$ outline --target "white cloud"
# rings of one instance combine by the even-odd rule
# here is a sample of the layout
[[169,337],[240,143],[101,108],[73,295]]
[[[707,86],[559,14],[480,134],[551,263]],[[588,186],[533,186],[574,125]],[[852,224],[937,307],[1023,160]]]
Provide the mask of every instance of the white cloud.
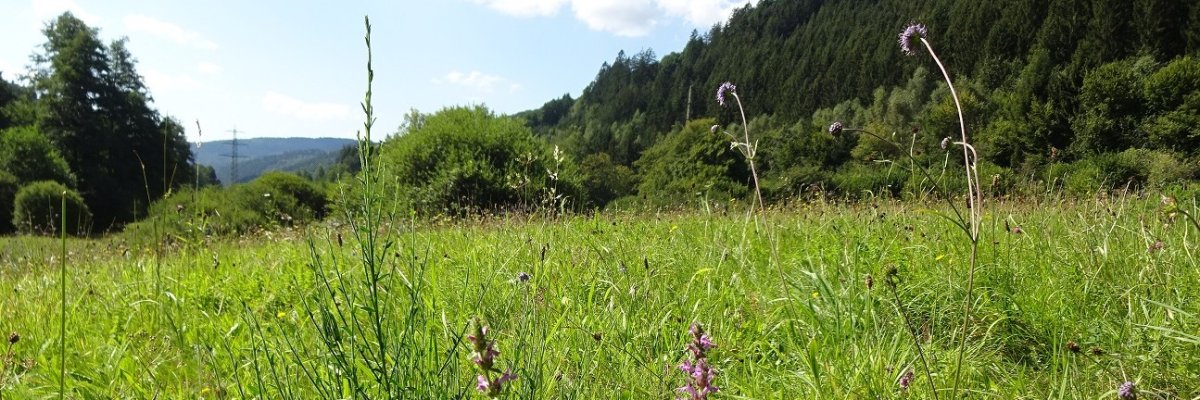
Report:
[[584,22],[590,29],[609,32],[622,36],[634,37],[646,35],[657,23],[658,12],[651,1],[625,0],[577,0],[572,2],[575,17]]
[[82,20],[86,23],[94,27],[100,23],[102,19],[94,14],[89,13],[72,0],[32,0],[32,8],[35,16],[40,24],[56,17],[67,11],[71,12],[74,16]]
[[224,70],[220,65],[210,62],[204,62],[197,65],[197,70],[202,73],[210,75],[218,74]]
[[717,23],[722,23],[726,21],[735,9],[742,7],[747,4],[756,4],[757,0],[744,1],[714,0],[657,0],[658,7],[668,15],[682,18],[690,24],[697,27],[707,28]]
[[490,92],[494,90],[496,86],[507,80],[499,76],[489,74],[478,71],[472,71],[468,73],[464,73],[459,71],[451,71],[443,77],[433,79],[434,84],[441,84],[445,83],[474,89],[485,92]]
[[554,15],[565,5],[569,3],[575,17],[591,29],[629,37],[644,36],[664,19],[681,19],[694,27],[706,29],[717,23],[725,22],[734,10],[746,4],[756,4],[758,0],[473,0],[478,3],[506,14],[524,17]]
[[523,17],[540,16],[548,16],[556,14],[561,7],[568,0],[474,0],[475,3],[481,4],[506,14]]
[[176,42],[180,44],[188,45],[207,50],[216,50],[218,45],[200,34],[196,32],[187,30],[175,24],[144,15],[136,14],[132,14],[124,17],[123,22],[125,28],[132,32],[139,32],[162,37]]
[[339,120],[349,118],[352,110],[347,105],[325,102],[307,102],[269,90],[262,99],[263,106],[267,111],[307,120]]
[[182,74],[171,74],[151,68],[145,70],[144,76],[146,84],[152,93],[157,93],[177,91],[185,92],[190,91],[197,91],[203,89],[204,85],[190,75]]

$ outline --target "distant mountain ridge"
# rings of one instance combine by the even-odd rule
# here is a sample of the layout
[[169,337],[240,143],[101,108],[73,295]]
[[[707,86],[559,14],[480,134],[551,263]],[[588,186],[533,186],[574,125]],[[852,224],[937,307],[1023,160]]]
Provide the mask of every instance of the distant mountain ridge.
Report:
[[328,166],[335,162],[339,151],[344,147],[353,145],[357,142],[352,139],[330,138],[251,138],[238,140],[238,177],[230,177],[231,168],[232,140],[223,140],[204,142],[200,145],[192,144],[192,151],[197,164],[213,166],[219,180],[224,184],[247,182],[268,171],[311,172],[322,166]]

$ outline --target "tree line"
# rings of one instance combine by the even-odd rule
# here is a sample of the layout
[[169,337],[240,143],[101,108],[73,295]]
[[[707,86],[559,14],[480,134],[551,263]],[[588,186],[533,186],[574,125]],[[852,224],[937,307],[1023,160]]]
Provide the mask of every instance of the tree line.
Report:
[[[780,198],[816,185],[850,195],[885,188],[899,192],[907,176],[895,173],[896,151],[866,138],[832,138],[825,130],[834,120],[894,137],[931,165],[940,161],[939,140],[959,129],[945,85],[929,77],[934,62],[903,57],[894,40],[904,26],[916,20],[926,25],[963,95],[968,114],[967,127],[988,171],[1009,180],[1097,188],[1105,184],[1165,182],[1195,178],[1200,152],[1200,58],[1200,3],[1158,0],[865,1],[766,0],[736,10],[728,21],[704,33],[694,32],[682,50],[659,57],[650,49],[631,55],[622,52],[603,66],[577,99],[567,95],[520,114],[537,135],[581,158],[631,169],[637,180],[617,192],[652,197],[664,185],[654,162],[699,153],[694,141],[669,140],[672,135],[689,135],[689,122],[710,117],[723,127],[740,121],[736,108],[723,108],[712,98],[721,82],[735,82],[758,139],[767,184]],[[744,169],[730,153],[707,163],[729,173],[701,182],[690,176],[687,186],[730,187],[746,184]]]
[[0,232],[18,228],[27,231],[54,228],[63,191],[70,191],[73,198],[79,198],[80,207],[67,209],[70,219],[83,223],[96,232],[117,228],[146,214],[149,203],[175,188],[192,182],[194,166],[181,122],[154,109],[152,98],[136,68],[136,60],[128,50],[126,38],[103,42],[98,31],[68,12],[47,23],[42,31],[47,39],[32,56],[28,74],[19,80],[0,75]]

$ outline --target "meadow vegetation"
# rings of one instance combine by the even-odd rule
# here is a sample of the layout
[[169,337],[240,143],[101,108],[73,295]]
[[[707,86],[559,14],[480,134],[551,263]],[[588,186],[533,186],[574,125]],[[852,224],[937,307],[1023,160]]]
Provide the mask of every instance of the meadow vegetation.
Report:
[[[15,204],[4,228],[35,234],[0,238],[0,332],[11,332],[0,356],[0,398],[472,398],[1041,398],[1200,399],[1200,288],[1197,168],[1191,135],[1199,63],[1181,56],[1164,63],[1115,51],[1098,60],[1072,58],[1053,80],[1078,78],[1082,89],[1069,95],[1071,116],[1052,106],[1025,119],[1012,114],[1063,94],[1041,93],[1011,101],[1021,84],[990,90],[986,78],[954,80],[934,51],[925,26],[911,23],[897,38],[911,77],[905,85],[876,89],[870,106],[853,100],[814,110],[810,119],[781,112],[747,116],[747,109],[778,107],[777,100],[746,96],[764,85],[720,83],[706,115],[674,122],[651,102],[628,114],[592,97],[604,92],[633,103],[651,72],[688,54],[658,61],[646,54],[607,65],[578,102],[567,96],[521,116],[502,116],[480,106],[411,113],[402,129],[382,140],[373,135],[371,24],[366,20],[367,82],[358,147],[345,152],[344,172],[322,182],[280,172],[226,187],[199,185],[199,170],[179,150],[181,127],[146,107],[139,80],[94,81],[102,103],[73,120],[68,66],[81,43],[107,57],[89,66],[136,78],[123,41],[102,45],[93,30],[67,13],[49,25],[42,80],[52,88],[44,103],[19,87],[1,114],[20,118],[27,107],[44,107],[38,118],[0,131],[0,199]],[[143,138],[130,158],[110,166],[127,178],[137,165],[141,192],[134,197],[128,181],[103,194],[96,187],[115,177],[77,166],[100,155],[78,150],[76,128],[92,121],[97,135],[135,128]],[[722,46],[764,10],[800,12],[790,3],[764,1],[758,9],[747,8],[688,49]],[[1041,117],[1069,130],[1071,137],[1022,136]],[[1041,28],[1030,65],[1057,36]],[[1155,49],[1172,58],[1192,42],[1180,39]],[[986,51],[957,66],[987,71]],[[1029,79],[1046,75],[1011,65],[1001,69]],[[124,128],[110,114],[126,111],[138,115]],[[611,79],[622,67],[632,73],[626,86]]]

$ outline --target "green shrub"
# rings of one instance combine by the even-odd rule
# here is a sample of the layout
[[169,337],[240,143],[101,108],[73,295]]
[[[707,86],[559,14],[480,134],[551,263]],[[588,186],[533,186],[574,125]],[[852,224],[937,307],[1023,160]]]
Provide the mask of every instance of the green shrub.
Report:
[[283,172],[269,172],[254,180],[259,184],[264,185],[277,195],[285,195],[295,199],[303,209],[283,210],[297,217],[304,216],[304,220],[324,218],[327,212],[328,202],[325,193],[312,182],[295,174]]
[[602,207],[616,199],[636,193],[637,178],[632,169],[624,165],[616,164],[607,153],[596,153],[584,157],[580,165],[583,176],[583,185],[592,204]]
[[401,136],[391,138],[383,144],[380,156],[384,167],[379,172],[384,190],[395,194],[397,200],[406,202],[419,212],[426,214],[447,213],[455,215],[479,211],[523,209],[528,210],[544,204],[547,198],[554,196],[573,202],[581,201],[580,175],[571,162],[536,139],[520,119],[496,116],[483,107],[456,107],[445,109],[423,119],[423,123]]
[[22,187],[15,196],[12,223],[21,233],[36,234],[57,234],[60,228],[61,218],[63,214],[62,204],[63,196],[66,196],[66,232],[78,236],[84,236],[90,228],[92,215],[82,198],[78,193],[55,181],[38,181]]
[[69,169],[68,165],[57,149],[45,135],[30,126],[24,126],[7,129],[0,132],[0,171],[6,171],[16,177],[20,183],[29,183],[39,181],[54,181],[61,182],[69,186],[75,186],[75,178]]
[[14,202],[16,194],[20,187],[17,178],[8,172],[0,171],[0,234],[5,234],[13,232],[15,227],[12,223],[12,214],[14,207]]
[[698,196],[717,199],[743,196],[751,191],[747,185],[750,181],[748,167],[743,156],[730,148],[730,142],[725,136],[711,133],[710,127],[717,122],[713,119],[701,119],[690,122],[682,128],[669,134],[645,152],[635,165],[643,178],[638,190],[641,195],[659,202],[687,203]]
[[874,196],[886,196],[893,197],[898,196],[902,193],[905,181],[909,178],[907,170],[897,166],[885,164],[868,164],[852,162],[834,173],[831,180],[836,193],[852,198],[864,198]]

